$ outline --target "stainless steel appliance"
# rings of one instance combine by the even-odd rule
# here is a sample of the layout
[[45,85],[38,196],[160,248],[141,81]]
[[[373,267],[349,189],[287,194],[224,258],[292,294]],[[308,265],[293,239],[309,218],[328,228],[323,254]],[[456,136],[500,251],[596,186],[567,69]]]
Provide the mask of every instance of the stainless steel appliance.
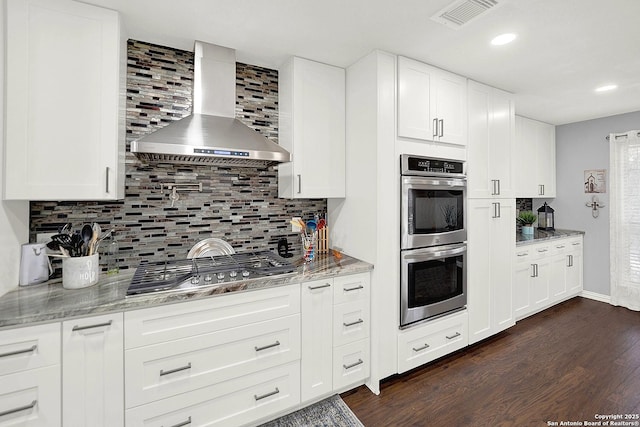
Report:
[[401,155],[401,191],[400,298],[401,306],[400,327],[404,328],[421,321],[464,308],[466,304],[466,236],[465,221],[466,179],[463,162],[452,160],[428,158],[420,156]]
[[127,296],[169,290],[181,290],[227,283],[262,279],[276,275],[282,276],[295,274],[295,266],[271,251],[259,251],[257,252],[244,252],[199,258],[161,261],[153,262],[144,261],[138,266],[127,291]]

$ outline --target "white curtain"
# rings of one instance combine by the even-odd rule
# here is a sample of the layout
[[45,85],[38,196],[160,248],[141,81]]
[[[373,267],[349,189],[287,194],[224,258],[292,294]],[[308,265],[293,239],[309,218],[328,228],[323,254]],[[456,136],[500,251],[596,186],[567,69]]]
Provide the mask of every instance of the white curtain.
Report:
[[623,306],[636,311],[640,311],[640,146],[639,131],[635,130],[622,134],[613,134],[609,135],[610,153],[610,255],[611,277],[611,304]]

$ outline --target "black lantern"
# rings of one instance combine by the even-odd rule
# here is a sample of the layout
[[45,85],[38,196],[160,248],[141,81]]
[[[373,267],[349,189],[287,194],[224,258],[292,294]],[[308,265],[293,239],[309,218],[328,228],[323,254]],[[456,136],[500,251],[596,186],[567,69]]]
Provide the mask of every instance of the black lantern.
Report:
[[538,215],[537,228],[541,230],[554,230],[554,210],[545,202],[537,211]]

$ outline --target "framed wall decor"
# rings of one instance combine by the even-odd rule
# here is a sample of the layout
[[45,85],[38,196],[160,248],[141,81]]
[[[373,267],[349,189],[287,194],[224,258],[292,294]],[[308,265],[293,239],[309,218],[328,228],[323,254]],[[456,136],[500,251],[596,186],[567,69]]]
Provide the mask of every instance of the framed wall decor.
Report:
[[606,193],[606,169],[594,169],[590,170],[584,170],[584,189],[585,193]]

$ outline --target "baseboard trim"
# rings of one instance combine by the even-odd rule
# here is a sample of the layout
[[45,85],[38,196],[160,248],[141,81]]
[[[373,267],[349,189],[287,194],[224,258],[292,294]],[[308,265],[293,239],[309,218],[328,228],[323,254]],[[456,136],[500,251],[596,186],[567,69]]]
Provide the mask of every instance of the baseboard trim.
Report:
[[601,294],[589,291],[587,291],[583,290],[580,295],[582,297],[610,304],[611,302],[611,297],[608,295]]

